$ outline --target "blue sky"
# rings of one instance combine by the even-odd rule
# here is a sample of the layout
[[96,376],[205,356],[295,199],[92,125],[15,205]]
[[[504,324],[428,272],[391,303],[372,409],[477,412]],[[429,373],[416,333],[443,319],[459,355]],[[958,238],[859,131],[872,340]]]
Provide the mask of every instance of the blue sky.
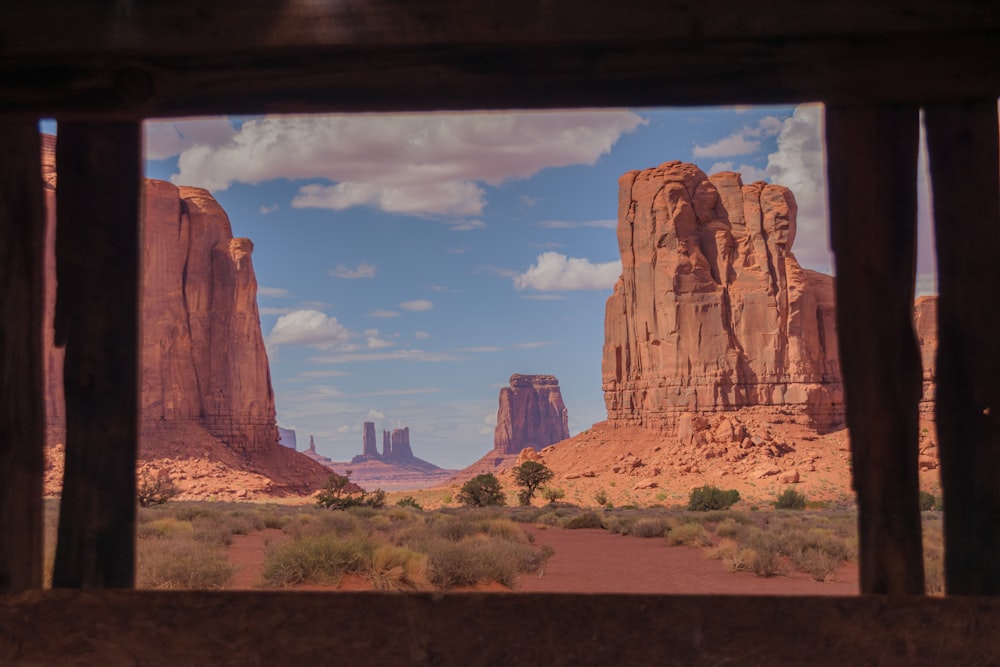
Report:
[[[147,176],[210,189],[229,214],[235,235],[253,239],[262,328],[267,342],[280,425],[296,429],[301,449],[313,434],[320,452],[341,461],[361,452],[361,423],[374,420],[379,430],[409,425],[414,453],[443,467],[464,467],[491,449],[499,389],[513,373],[552,373],[559,378],[574,434],[605,418],[600,367],[605,301],[620,271],[615,229],[619,175],[672,160],[693,161],[708,173],[726,169],[742,171],[745,183],[764,179],[792,187],[799,205],[799,230],[793,250],[804,267],[830,272],[826,226],[821,107],[792,107],[503,113],[187,119],[146,123]],[[933,291],[932,267],[925,257],[917,284],[922,292]]]

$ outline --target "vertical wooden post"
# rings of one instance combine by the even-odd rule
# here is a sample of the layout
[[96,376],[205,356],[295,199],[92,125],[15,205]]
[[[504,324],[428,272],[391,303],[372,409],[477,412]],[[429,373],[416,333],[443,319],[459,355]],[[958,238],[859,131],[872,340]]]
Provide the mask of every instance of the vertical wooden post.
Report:
[[53,586],[131,588],[134,583],[135,483],[139,400],[139,335],[141,144],[140,123],[117,123],[59,123],[57,147],[57,219],[56,248],[58,285],[55,327],[56,345],[65,345],[66,458]]
[[911,106],[826,107],[826,138],[831,236],[836,268],[837,324],[852,456],[853,483],[859,505],[860,581],[861,593],[924,594],[924,579],[918,494],[918,406],[921,393],[921,363],[912,324],[916,259],[916,172],[919,130],[919,109]]
[[948,594],[1000,595],[1000,179],[997,100],[988,98],[973,102],[930,105],[924,109],[932,183],[939,282],[936,412],[945,513],[945,585]]
[[42,544],[42,498],[43,452],[45,428],[42,335],[44,299],[43,271],[45,225],[38,123],[0,123],[0,231],[0,593],[41,587],[43,549]]

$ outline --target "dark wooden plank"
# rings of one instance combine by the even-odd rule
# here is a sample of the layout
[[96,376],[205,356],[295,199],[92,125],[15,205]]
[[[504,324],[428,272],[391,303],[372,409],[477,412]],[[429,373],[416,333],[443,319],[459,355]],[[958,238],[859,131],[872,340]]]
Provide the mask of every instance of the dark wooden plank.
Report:
[[33,3],[14,3],[5,8],[0,40],[8,57],[115,53],[130,56],[140,50],[151,55],[186,54],[203,55],[253,51],[267,52],[378,44],[423,47],[485,43],[500,44],[669,42],[694,38],[707,40],[837,36],[852,39],[865,36],[885,37],[957,31],[981,32],[1000,29],[1000,17],[991,3],[978,0],[845,0],[805,3],[794,0],[768,0],[765,7],[742,0],[674,0],[668,3],[645,0],[624,0],[611,5],[604,0],[509,0],[503,3],[470,3],[464,0],[416,0],[404,3],[369,0],[341,0],[337,2],[275,2],[271,0],[174,0],[170,2],[114,3],[73,0],[39,0]]
[[6,665],[39,664],[176,666],[181,665],[554,665],[984,665],[1000,663],[1000,601],[996,598],[854,597],[850,598],[528,594],[429,594],[210,592],[47,591],[0,598],[0,662]]
[[42,493],[44,436],[45,432],[42,336],[44,295],[43,276],[45,223],[41,175],[40,140],[37,121],[15,124],[0,124],[0,238],[0,593],[41,587],[42,559]]
[[58,167],[56,253],[58,282],[55,327],[56,344],[65,346],[66,457],[53,585],[59,587],[132,587],[134,576],[135,471],[137,450],[139,397],[139,293],[141,150],[140,127],[138,123],[60,123],[56,154]]
[[918,406],[922,388],[921,362],[912,324],[916,259],[916,178],[919,114],[917,106],[827,106],[825,117],[830,225],[836,272],[837,326],[852,456],[853,482],[859,506],[860,585],[863,593],[918,594],[924,590],[920,516],[918,506]]
[[529,44],[470,44],[421,47],[376,44],[319,50],[237,52],[206,55],[50,57],[0,59],[0,118],[34,117],[40,114],[70,119],[133,120],[149,117],[239,113],[291,113],[494,109],[605,106],[651,106],[802,102],[823,99],[832,103],[919,101],[1000,94],[1000,31],[990,33],[866,36],[849,39],[792,36],[772,39],[739,39]]
[[1000,346],[1000,275],[997,264],[1000,253],[1000,181],[997,104],[995,97],[973,102],[931,105],[924,110],[932,181],[939,286],[936,415],[940,452],[942,489],[945,500],[946,588],[949,594],[1000,594]]

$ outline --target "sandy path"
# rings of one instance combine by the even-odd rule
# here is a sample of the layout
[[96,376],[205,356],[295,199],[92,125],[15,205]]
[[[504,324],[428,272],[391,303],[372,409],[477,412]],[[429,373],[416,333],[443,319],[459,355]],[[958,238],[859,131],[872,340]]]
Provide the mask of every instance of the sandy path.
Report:
[[827,583],[815,582],[807,575],[800,573],[765,579],[749,573],[730,573],[721,561],[707,559],[702,549],[667,546],[663,538],[645,538],[618,535],[601,529],[549,529],[527,528],[535,537],[536,545],[550,545],[555,551],[541,574],[522,576],[519,581],[519,590],[527,592],[575,592],[600,593],[820,595],[856,595],[858,590],[856,565],[847,565],[838,572],[838,581]]
[[[534,535],[536,546],[550,545],[555,551],[542,572],[520,577],[517,590],[528,592],[706,594],[827,595],[857,595],[857,567],[852,563],[841,568],[837,581],[828,583],[816,582],[803,573],[764,579],[749,573],[730,573],[721,561],[706,559],[702,549],[667,546],[663,539],[622,536],[599,529],[526,528]],[[266,543],[286,538],[281,530],[268,529],[244,536],[235,535],[228,556],[239,568],[230,589],[251,589],[260,586]],[[361,590],[365,588],[364,580],[353,578],[340,588],[314,586],[302,587],[309,590]],[[476,590],[506,590],[498,586]]]

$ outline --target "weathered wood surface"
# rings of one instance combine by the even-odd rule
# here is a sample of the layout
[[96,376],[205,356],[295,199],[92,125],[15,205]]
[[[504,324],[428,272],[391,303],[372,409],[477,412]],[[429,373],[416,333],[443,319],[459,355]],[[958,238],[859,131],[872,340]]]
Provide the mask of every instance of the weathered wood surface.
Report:
[[137,449],[139,400],[139,337],[141,136],[138,123],[60,123],[57,150],[58,171],[56,251],[57,265],[56,344],[65,346],[64,380],[66,411],[66,456],[53,584],[58,587],[132,587],[134,576],[135,472]]
[[766,8],[740,0],[606,3],[602,0],[519,0],[502,3],[472,3],[460,0],[309,2],[240,1],[236,0],[118,3],[45,0],[6,7],[0,32],[0,117],[47,114],[64,118],[138,119],[143,117],[230,113],[356,111],[767,103],[823,100],[835,103],[866,101],[918,101],[1000,93],[1000,14],[991,3],[974,0],[803,2],[772,0]]
[[968,103],[929,105],[925,111],[930,170],[932,179],[939,290],[935,412],[940,452],[942,489],[945,503],[946,587],[949,594],[979,594],[1000,595],[1000,272],[1000,179],[997,104],[995,97]]
[[862,593],[921,594],[924,588],[920,514],[918,504],[918,408],[922,387],[921,361],[912,325],[916,263],[916,174],[920,110],[915,106],[827,106],[825,115],[830,225],[837,280],[837,326],[852,456],[853,482],[859,507],[859,574]]
[[36,122],[0,125],[0,218],[0,592],[22,590],[41,586],[42,558],[42,500],[43,450],[45,430],[42,337],[44,296],[43,275],[45,222],[43,205],[40,141]]
[[513,0],[503,3],[470,3],[463,0],[421,0],[414,2],[380,2],[373,0],[343,0],[336,2],[277,2],[273,0],[174,0],[170,2],[107,3],[73,0],[42,0],[6,6],[0,33],[4,50],[9,56],[95,53],[204,54],[254,50],[305,49],[382,44],[421,46],[485,43],[506,44],[560,42],[598,43],[651,41],[740,39],[835,36],[842,37],[936,34],[958,31],[983,32],[1000,29],[1000,19],[993,5],[979,0],[853,0],[821,1],[804,5],[797,0],[768,0],[765,6],[740,0],[675,0],[667,4],[650,0],[626,0],[610,5],[604,0]]
[[175,592],[47,591],[0,598],[0,663],[11,666],[44,664],[165,666],[188,665],[545,665],[835,665],[996,664],[1000,659],[1000,600],[992,598],[853,597],[849,598],[653,596],[510,594],[250,593]]

